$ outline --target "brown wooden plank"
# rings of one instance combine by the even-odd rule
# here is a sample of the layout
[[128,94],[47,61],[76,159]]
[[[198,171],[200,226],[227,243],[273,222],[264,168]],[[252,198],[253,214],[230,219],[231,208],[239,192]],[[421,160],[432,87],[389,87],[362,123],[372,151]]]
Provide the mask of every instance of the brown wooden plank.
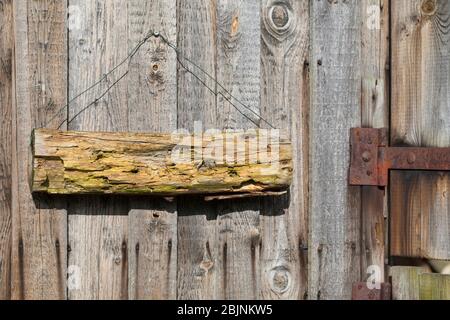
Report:
[[361,126],[361,73],[360,66],[361,16],[361,1],[336,2],[324,1],[313,1],[311,12],[311,69],[311,138],[311,163],[310,190],[311,196],[309,262],[309,298],[314,299],[351,299],[352,284],[359,281],[361,260],[360,243],[361,239],[360,200],[360,188],[348,187],[349,149],[350,128]]
[[393,300],[419,300],[420,296],[419,295],[420,284],[419,281],[421,273],[427,272],[427,268],[417,267],[402,267],[391,267],[389,272],[391,277],[392,287]]
[[275,1],[269,0],[262,3],[261,90],[261,115],[275,126],[288,131],[292,139],[294,160],[294,179],[288,196],[263,200],[261,216],[261,239],[260,256],[261,282],[260,299],[307,299],[308,237],[308,208],[309,112],[309,1]]
[[[13,180],[12,201],[13,233],[12,256],[12,299],[64,299],[66,295],[67,217],[64,199],[53,199],[46,197],[32,197],[29,186],[31,155],[29,151],[31,132],[33,128],[45,126],[55,128],[66,116],[65,110],[57,114],[59,107],[66,103],[67,78],[66,29],[67,1],[29,1],[19,0],[14,2],[14,33],[15,37],[14,92],[15,111],[13,115],[13,167],[12,172]],[[56,117],[53,122],[47,123],[52,117]]]
[[[392,2],[392,81],[393,85],[391,142],[395,146],[450,147],[450,137],[448,133],[450,127],[450,105],[448,97],[450,88],[450,61],[449,57],[450,35],[450,3],[446,1],[413,1],[404,0]],[[392,217],[391,240],[391,254],[395,256],[419,257],[446,260],[450,259],[450,201],[448,197],[450,186],[450,173],[393,173],[391,186],[392,200],[391,213]]]
[[[362,126],[373,128],[389,128],[389,122],[389,38],[389,0],[363,0],[361,7],[362,27],[361,46],[362,108]],[[387,249],[385,245],[387,241],[387,199],[385,190],[375,187],[362,187],[361,200],[362,237],[361,248],[362,257],[361,274],[361,279],[366,280],[375,271],[380,271],[380,278],[375,281],[385,282],[385,260],[387,256]]]
[[[217,10],[217,79],[221,85],[217,87],[218,91],[223,93],[228,99],[231,95],[239,100],[242,104],[235,99],[231,99],[231,103],[219,94],[217,98],[217,112],[216,129],[233,129],[242,130],[256,127],[246,117],[256,121],[260,120],[251,112],[246,107],[250,108],[254,113],[259,113],[260,101],[260,0],[219,0]],[[221,201],[217,203],[217,227],[218,240],[214,245],[218,247],[219,254],[216,265],[219,270],[222,287],[221,298],[228,299],[257,299],[259,287],[259,243],[260,239],[259,218],[259,200],[244,199],[244,200]],[[246,148],[238,144],[237,148]],[[239,110],[232,106],[233,103]]]
[[[176,299],[177,245],[177,224],[176,201],[171,203],[164,200],[143,198],[134,198],[130,201],[129,224],[129,298],[134,299]],[[135,132],[171,132],[177,128],[177,73],[176,54],[159,39],[152,39],[148,44],[144,45],[131,62],[128,80],[129,121],[129,130]],[[176,0],[162,1],[133,0],[128,2],[128,46],[130,51],[151,30],[160,32],[171,42],[176,43]]]
[[[212,299],[223,297],[223,283],[220,279],[219,269],[216,264],[219,254],[217,246],[216,229],[217,215],[213,203],[205,203],[200,199],[179,199],[178,204],[178,273],[177,298],[182,300],[189,299]],[[215,77],[216,71],[216,2],[210,0],[206,1],[198,0],[187,1],[177,0],[178,23],[177,28],[179,50],[188,58],[191,59],[203,69]],[[178,84],[178,127],[193,131],[195,121],[202,121],[203,129],[214,128],[217,117],[216,98],[209,90],[190,73],[179,65]],[[198,69],[189,64],[184,59],[180,62],[186,65],[196,73],[200,73]],[[215,88],[215,84],[209,79],[203,76],[202,78],[211,88]]]
[[0,64],[1,68],[0,77],[0,115],[1,119],[0,136],[0,300],[10,299],[11,295],[11,241],[12,237],[11,222],[11,177],[12,155],[12,84],[13,52],[14,45],[13,30],[13,5],[11,0],[7,0],[0,3],[0,32],[2,35],[0,41]]
[[[116,198],[83,197],[69,200],[68,239],[70,249],[68,267],[72,271],[69,289],[69,299],[128,299],[128,199]],[[69,29],[69,99],[74,97],[100,79],[128,55],[127,30],[128,25],[127,2],[116,0],[68,0],[75,23]],[[127,85],[126,80],[120,82],[102,99],[89,109],[83,112],[69,124],[69,130],[106,131],[128,131]],[[122,76],[128,67],[127,63],[103,81],[101,85],[83,95],[72,104],[69,110],[69,117],[73,117],[103,93],[110,86]]]

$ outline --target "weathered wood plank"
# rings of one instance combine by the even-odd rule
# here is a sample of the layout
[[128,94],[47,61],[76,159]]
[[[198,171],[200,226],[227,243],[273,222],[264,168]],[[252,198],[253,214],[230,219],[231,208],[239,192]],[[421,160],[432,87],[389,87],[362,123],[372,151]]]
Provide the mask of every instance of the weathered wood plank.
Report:
[[308,211],[309,137],[309,47],[309,16],[310,2],[305,0],[297,1],[277,1],[267,0],[262,2],[261,84],[261,115],[276,127],[286,129],[289,133],[293,143],[294,169],[293,183],[288,196],[263,200],[261,216],[261,231],[260,258],[261,280],[260,299],[306,299],[308,295],[307,288],[308,252]]
[[[131,199],[129,217],[129,244],[128,248],[129,260],[129,298],[134,299],[176,299],[177,245],[177,204],[175,200],[171,203],[160,199],[150,199],[146,197]],[[130,73],[128,77],[129,130],[136,132],[171,132],[177,128],[177,71],[176,54],[159,39],[152,39],[149,43],[145,44],[133,59],[130,65]],[[150,30],[158,31],[172,43],[176,43],[176,0],[163,1],[157,0],[133,0],[128,2],[128,45],[130,51]]]
[[[255,127],[247,117],[255,121],[260,121],[253,113],[259,114],[260,104],[260,0],[219,0],[217,10],[217,79],[222,86],[218,86],[217,90],[224,93],[227,98],[231,95],[239,100],[231,99],[232,104],[221,95],[217,97],[217,113],[216,128],[244,130]],[[259,200],[248,200],[222,201],[217,204],[217,229],[218,239],[217,243],[219,255],[216,265],[220,274],[220,280],[223,285],[220,297],[224,299],[257,299],[259,286],[259,243],[260,239],[259,220]],[[238,153],[247,146],[240,144],[235,145]],[[250,111],[241,104],[249,107],[254,113]],[[226,89],[230,94],[225,94]],[[239,110],[232,106],[233,103]]]
[[361,259],[360,244],[360,188],[348,187],[349,149],[350,127],[359,127],[361,123],[361,96],[360,43],[361,32],[360,23],[361,1],[334,2],[324,1],[313,1],[311,12],[311,51],[311,79],[311,138],[311,168],[310,187],[311,199],[309,261],[309,298],[314,299],[351,299],[352,283],[359,281]]
[[[69,268],[72,272],[69,290],[69,299],[128,299],[128,199],[92,197],[82,197],[70,201],[68,209],[69,215]],[[73,22],[69,29],[69,99],[74,97],[100,79],[128,55],[127,29],[128,25],[127,2],[116,0],[69,0]],[[124,78],[107,95],[91,108],[82,113],[69,124],[69,130],[108,131],[128,131],[128,121],[127,84]],[[112,75],[106,78],[102,84],[76,100],[69,109],[69,117],[73,117],[99,96],[124,74],[129,65],[125,64]]]
[[[393,145],[403,146],[450,147],[450,102],[448,98],[450,90],[450,3],[446,1],[416,1],[403,0],[392,2],[392,81],[393,85],[391,141]],[[393,173],[391,188],[392,198],[391,213],[392,217],[391,240],[391,254],[395,256],[421,257],[446,260],[450,259],[450,200],[448,196],[450,189],[450,173]]]
[[[14,33],[15,37],[14,92],[15,111],[13,115],[13,170],[12,211],[13,221],[12,268],[12,299],[64,299],[66,295],[67,218],[65,200],[56,200],[45,197],[32,197],[29,187],[31,155],[29,149],[32,128],[45,126],[56,127],[66,116],[65,110],[57,114],[58,108],[66,103],[67,89],[67,44],[66,33],[67,1],[31,1],[19,0],[14,2]],[[46,123],[55,115],[55,122]]]
[[13,5],[11,0],[0,1],[0,31],[1,35],[0,42],[0,64],[1,68],[0,77],[0,116],[1,120],[0,133],[0,300],[10,299],[11,295],[11,241],[12,237],[11,222],[11,177],[12,155],[12,86],[13,50],[14,46],[13,23]]
[[[246,193],[259,195],[262,191],[274,191],[288,188],[292,179],[292,158],[291,145],[287,140],[271,141],[264,145],[264,150],[250,148],[248,153],[245,149],[245,145],[261,139],[258,134],[238,133],[233,135],[234,139],[228,140],[231,133],[220,133],[203,136],[201,142],[202,148],[195,149],[193,155],[191,142],[198,137],[187,136],[188,141],[182,140],[174,141],[172,135],[165,134],[65,132],[52,130],[38,129],[33,132],[33,175],[32,188],[33,192],[45,192],[51,194],[141,194],[171,196],[187,194],[211,194]],[[229,162],[226,154],[210,151],[215,150],[217,145],[222,149],[234,148],[239,143],[244,143],[244,150],[232,154],[239,156],[239,161]],[[267,149],[279,152],[279,156],[275,161],[267,154]],[[178,152],[187,145],[188,157],[179,156]],[[195,159],[197,154],[203,155],[200,162]]]
[[426,268],[418,267],[391,267],[389,272],[391,277],[392,289],[393,300],[420,300],[419,291],[420,285],[419,280],[421,274],[428,271]]
[[[389,0],[363,0],[361,7],[362,11],[361,42],[362,112],[362,126],[373,128],[389,128],[389,123],[389,54],[389,35],[390,31],[389,18]],[[385,260],[387,256],[387,219],[388,215],[386,191],[380,188],[368,187],[362,187],[361,200],[362,237],[361,246],[362,257],[361,274],[361,280],[366,280],[375,271],[380,271],[378,282],[385,282]]]
[[[220,280],[217,265],[217,260],[220,253],[215,245],[217,241],[216,234],[216,223],[217,215],[213,203],[204,203],[200,200],[180,199],[178,203],[178,273],[177,298],[182,300],[187,299],[215,299],[223,296],[223,284]],[[217,33],[216,22],[217,2],[198,0],[187,1],[177,0],[178,19],[177,28],[179,50],[187,57],[194,60],[203,69],[215,77],[216,71],[216,39]],[[217,118],[216,97],[191,74],[179,65],[178,84],[178,127],[193,131],[195,121],[202,121],[203,129],[215,128],[215,122]],[[215,88],[215,84],[205,77],[201,77],[211,88]],[[199,69],[189,64],[189,68],[199,74]],[[187,63],[183,59],[181,63]]]
[[419,281],[420,285],[420,300],[450,300],[450,275],[432,274],[428,273],[426,274],[422,274]]

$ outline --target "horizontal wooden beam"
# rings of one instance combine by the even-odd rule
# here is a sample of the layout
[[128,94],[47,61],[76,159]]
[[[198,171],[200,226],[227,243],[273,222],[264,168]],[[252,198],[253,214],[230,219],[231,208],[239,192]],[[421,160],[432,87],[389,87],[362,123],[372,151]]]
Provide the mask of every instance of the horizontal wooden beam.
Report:
[[287,139],[262,130],[254,130],[246,132],[219,132],[197,136],[185,135],[130,133],[66,132],[43,129],[33,131],[33,172],[32,191],[53,194],[124,194],[170,196],[191,194],[196,195],[213,195],[260,196],[265,194],[272,195],[287,189],[291,183],[293,171],[291,143]]

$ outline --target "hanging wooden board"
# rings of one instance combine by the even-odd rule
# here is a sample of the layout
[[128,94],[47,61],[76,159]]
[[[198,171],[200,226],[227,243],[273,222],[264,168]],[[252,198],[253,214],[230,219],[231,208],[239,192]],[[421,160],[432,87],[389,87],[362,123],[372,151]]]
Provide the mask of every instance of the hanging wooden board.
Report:
[[32,191],[53,194],[123,194],[167,196],[175,196],[188,194],[207,195],[243,195],[256,196],[277,194],[287,189],[291,183],[293,173],[291,144],[287,139],[257,130],[246,132],[221,132],[196,136],[186,135],[127,133],[71,132],[42,129],[38,129],[33,132],[33,172]]

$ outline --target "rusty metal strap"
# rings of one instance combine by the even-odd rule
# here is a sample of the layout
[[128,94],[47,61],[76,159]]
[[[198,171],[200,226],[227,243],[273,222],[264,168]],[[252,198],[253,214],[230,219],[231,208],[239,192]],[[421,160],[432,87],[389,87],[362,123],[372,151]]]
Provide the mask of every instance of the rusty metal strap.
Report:
[[423,148],[401,147],[387,147],[387,129],[379,129],[355,128],[351,130],[351,161],[349,181],[350,185],[359,186],[378,186],[383,187],[388,185],[388,178],[389,170],[419,170],[450,171],[450,148]]
[[353,284],[352,291],[352,300],[372,301],[381,300],[391,300],[391,294],[392,290],[391,288],[391,284],[387,283],[381,283],[379,289],[370,289],[367,285],[367,283],[362,282]]

